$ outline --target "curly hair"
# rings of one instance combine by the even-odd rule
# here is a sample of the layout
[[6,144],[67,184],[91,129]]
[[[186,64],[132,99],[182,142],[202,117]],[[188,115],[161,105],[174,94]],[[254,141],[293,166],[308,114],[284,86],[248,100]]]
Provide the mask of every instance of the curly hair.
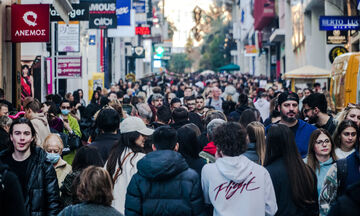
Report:
[[224,155],[229,156],[238,156],[245,152],[247,148],[247,133],[245,129],[238,123],[234,122],[227,122],[229,123],[224,123],[219,126],[215,129],[213,141],[216,146],[218,151],[221,151]]

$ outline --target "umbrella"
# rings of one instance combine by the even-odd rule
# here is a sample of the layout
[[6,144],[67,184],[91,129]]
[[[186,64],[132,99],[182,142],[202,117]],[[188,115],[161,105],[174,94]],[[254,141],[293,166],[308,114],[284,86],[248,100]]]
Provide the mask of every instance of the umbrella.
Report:
[[234,64],[230,64],[226,65],[217,69],[220,71],[231,71],[240,70],[240,67],[238,65]]
[[201,71],[200,75],[207,76],[213,74],[215,74],[215,72],[211,70],[206,70],[202,72]]

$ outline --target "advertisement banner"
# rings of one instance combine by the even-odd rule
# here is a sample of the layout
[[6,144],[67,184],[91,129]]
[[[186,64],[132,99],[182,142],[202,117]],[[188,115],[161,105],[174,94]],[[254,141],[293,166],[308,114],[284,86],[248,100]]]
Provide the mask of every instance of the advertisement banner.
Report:
[[[73,9],[68,15],[69,15],[69,20],[72,21],[88,21],[89,19],[89,3],[85,2],[81,2],[80,4],[73,4],[71,5]],[[50,21],[63,21],[59,14],[52,5],[51,7],[50,5]]]
[[257,56],[258,52],[258,50],[257,50],[255,45],[246,45],[245,48],[245,52],[244,56],[248,56],[246,57],[253,56]]
[[41,66],[42,68],[41,56],[22,56],[21,59],[21,73],[19,79],[21,86],[21,103],[27,97],[31,97],[36,98],[40,100],[42,95],[42,87],[41,89],[42,84],[41,79],[43,75],[42,76],[42,71]]
[[115,1],[115,0],[105,0],[101,2],[91,3],[89,5],[89,28],[92,29],[102,29],[117,28],[117,15],[116,17],[117,9]]
[[65,22],[60,22],[58,25],[58,29],[57,34],[58,32],[57,42],[57,46],[58,52],[79,52],[80,50],[80,28],[79,21],[74,21],[67,24],[63,23]]
[[131,25],[130,21],[131,15],[131,0],[116,0],[116,7],[117,25],[120,26],[129,26]]
[[360,16],[320,16],[319,21],[319,26],[320,30],[328,31],[337,30],[360,30]]
[[96,90],[99,86],[102,90],[104,87],[104,73],[100,73],[102,72],[98,73],[93,73],[93,90]]
[[16,4],[12,4],[11,7],[11,38],[12,42],[49,42],[50,38],[49,23],[50,25],[49,16],[49,4],[28,4],[24,5]]
[[57,67],[57,78],[80,78],[82,74],[82,58],[80,57],[59,57],[58,56],[56,65]]

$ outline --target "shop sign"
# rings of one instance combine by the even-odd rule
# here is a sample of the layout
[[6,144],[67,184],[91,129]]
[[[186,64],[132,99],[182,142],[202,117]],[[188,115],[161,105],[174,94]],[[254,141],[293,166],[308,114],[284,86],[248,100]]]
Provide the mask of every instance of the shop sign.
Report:
[[[69,20],[72,21],[88,21],[89,19],[89,4],[86,2],[82,2],[79,4],[73,4],[71,5],[73,9],[68,15],[69,15]],[[50,21],[63,21],[59,14],[52,5],[51,7],[50,5]]]
[[245,48],[245,56],[249,57],[250,56],[257,56],[258,52],[258,50],[257,50],[255,45],[246,45]]
[[146,9],[145,4],[146,6],[146,1],[144,0],[133,0],[133,9],[134,9],[136,13],[146,13]]
[[136,81],[136,77],[134,73],[128,73],[128,75],[127,73],[125,77],[127,81],[135,82]]
[[337,46],[333,48],[332,48],[329,53],[329,59],[331,63],[333,63],[336,57],[346,53],[349,51],[347,49],[341,46]]
[[144,47],[140,46],[136,46],[138,47],[134,47],[134,52],[133,57],[138,58],[145,58],[145,51]]
[[67,24],[66,24],[62,22],[58,24],[58,29],[57,34],[58,32],[57,43],[57,51],[60,52],[79,52],[80,50],[80,26],[78,21],[74,21]]
[[347,38],[348,34],[348,31],[334,30],[332,31],[327,31],[327,44],[346,44],[348,42]]
[[116,0],[116,7],[117,25],[120,26],[129,26],[131,25],[130,21],[131,13],[131,0]]
[[28,4],[24,5],[18,4],[12,4],[11,7],[11,37],[12,42],[48,42],[50,38],[49,25],[50,24],[49,19],[49,4]]
[[116,18],[117,9],[116,4],[114,0],[104,0],[104,1],[96,3],[90,3],[89,6],[89,28],[92,29],[100,29],[117,28],[117,16]]
[[57,64],[57,78],[77,78],[81,77],[82,73],[82,58],[80,57],[59,57],[58,56],[56,66]]
[[143,27],[139,26],[141,27],[135,27],[135,34],[138,35],[151,35],[151,32],[150,27]]
[[319,20],[319,24],[320,30],[330,31],[335,30],[360,30],[360,16],[320,16]]

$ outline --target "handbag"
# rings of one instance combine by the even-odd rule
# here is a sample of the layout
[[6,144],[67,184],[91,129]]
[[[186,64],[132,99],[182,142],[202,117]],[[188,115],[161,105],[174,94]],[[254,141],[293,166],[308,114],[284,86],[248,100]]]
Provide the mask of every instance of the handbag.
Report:
[[70,134],[68,136],[68,141],[67,143],[71,150],[74,150],[80,147],[81,145],[81,138],[74,133]]

